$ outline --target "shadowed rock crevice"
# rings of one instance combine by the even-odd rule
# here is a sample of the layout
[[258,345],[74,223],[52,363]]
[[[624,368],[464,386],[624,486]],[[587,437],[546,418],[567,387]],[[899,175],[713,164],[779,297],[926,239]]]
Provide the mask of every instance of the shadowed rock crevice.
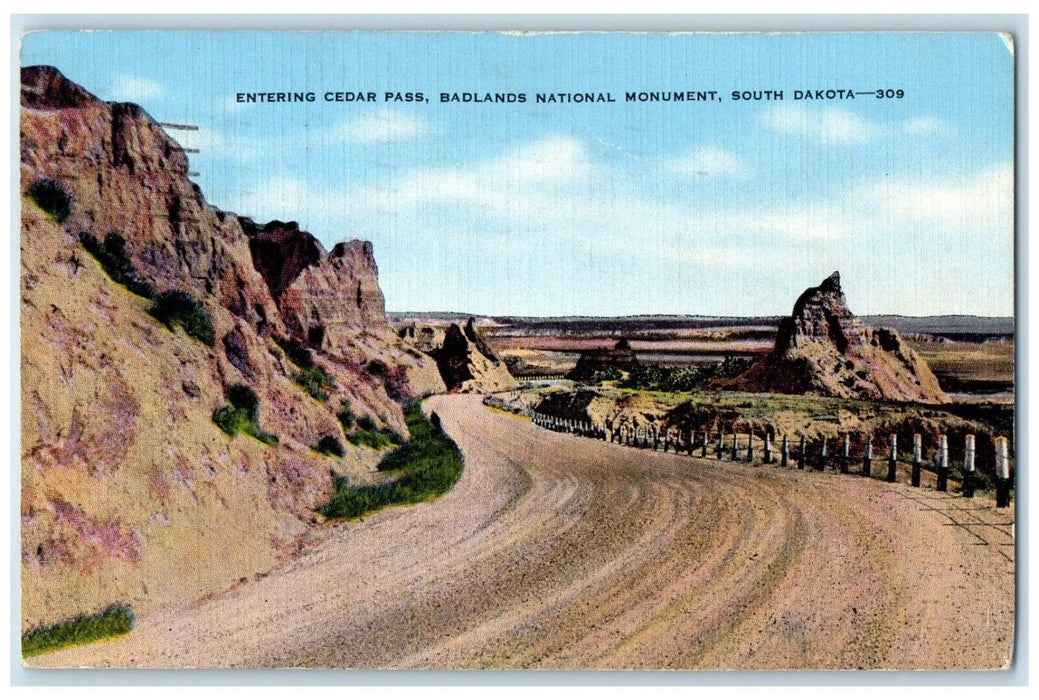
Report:
[[239,221],[249,241],[249,247],[254,266],[266,282],[273,297],[277,300],[306,267],[317,264],[324,254],[324,249],[316,238],[307,232],[300,230],[297,222],[283,222],[275,220],[260,226],[247,217],[240,217]]

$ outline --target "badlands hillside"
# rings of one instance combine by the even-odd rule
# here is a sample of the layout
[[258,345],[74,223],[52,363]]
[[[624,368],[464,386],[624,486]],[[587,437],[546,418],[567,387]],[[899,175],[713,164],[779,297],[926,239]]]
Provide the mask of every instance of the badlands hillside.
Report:
[[[21,222],[21,535],[23,630],[121,603],[140,613],[191,601],[265,573],[305,544],[315,508],[328,501],[336,473],[359,483],[371,478],[380,453],[360,446],[360,432],[407,438],[401,402],[445,390],[435,360],[405,343],[387,322],[371,243],[346,240],[329,251],[294,223],[258,224],[210,205],[190,178],[184,150],[138,105],[102,101],[48,66],[22,68],[20,138]],[[320,444],[342,446],[343,457],[312,449]]]

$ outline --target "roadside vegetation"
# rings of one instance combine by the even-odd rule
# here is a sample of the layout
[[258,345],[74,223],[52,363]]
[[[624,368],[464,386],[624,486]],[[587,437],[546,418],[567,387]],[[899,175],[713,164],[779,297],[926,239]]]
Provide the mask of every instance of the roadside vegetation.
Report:
[[367,447],[376,450],[382,450],[401,443],[400,437],[394,432],[388,428],[381,428],[368,416],[362,416],[356,423],[355,429],[347,435],[347,439],[354,445]]
[[753,363],[753,360],[733,357],[727,357],[722,362],[708,365],[688,367],[677,367],[638,365],[620,385],[626,388],[673,393],[680,392],[688,392],[704,387],[710,380],[736,377],[748,370]]
[[406,421],[412,437],[410,441],[386,455],[378,467],[380,471],[395,472],[400,476],[392,482],[375,486],[351,487],[346,477],[336,477],[334,495],[330,503],[318,510],[323,516],[335,519],[357,518],[387,506],[418,503],[445,493],[456,483],[462,472],[463,464],[461,452],[441,428],[439,417],[435,413],[427,419],[418,403],[408,406],[405,412]]
[[362,416],[359,420],[348,405],[344,405],[336,415],[343,428],[347,441],[356,446],[364,446],[378,451],[401,444],[401,439],[396,433],[388,428],[380,428],[370,416]]
[[70,620],[63,621],[52,626],[33,629],[23,634],[21,639],[22,657],[27,658],[64,648],[112,638],[128,633],[133,629],[134,617],[131,608],[123,606],[112,606],[99,613],[92,615],[82,615]]

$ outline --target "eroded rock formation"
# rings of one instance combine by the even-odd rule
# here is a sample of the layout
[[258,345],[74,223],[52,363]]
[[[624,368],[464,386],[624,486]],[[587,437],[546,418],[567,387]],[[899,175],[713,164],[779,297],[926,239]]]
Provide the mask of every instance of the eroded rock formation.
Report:
[[[443,389],[435,362],[400,340],[385,319],[371,244],[355,241],[339,244],[327,255],[316,239],[291,224],[258,225],[210,205],[189,178],[185,151],[137,105],[103,102],[49,66],[22,69],[20,140],[21,207],[22,537],[23,626],[41,625],[124,602],[140,612],[188,601],[269,569],[305,542],[313,509],[328,500],[335,472],[363,479],[380,455],[352,448],[344,459],[330,459],[309,448],[327,434],[346,444],[348,437],[337,415],[343,407],[383,428],[407,435],[399,400]],[[249,387],[258,398],[258,425],[279,439],[273,448],[241,433],[231,439],[212,420],[237,384]],[[160,324],[149,312],[152,297],[173,290],[194,301],[211,321],[212,345]],[[121,240],[122,263],[140,284],[135,293],[105,270],[81,241],[105,241],[113,233]]]
[[435,359],[442,379],[449,391],[464,392],[494,392],[508,390],[517,386],[505,363],[501,361],[475,328],[475,319],[469,318],[464,329],[454,322],[445,328],[409,325],[398,330],[400,337],[411,343],[418,349]]
[[620,339],[613,348],[600,348],[588,350],[582,352],[575,367],[567,374],[567,378],[579,381],[589,381],[605,373],[630,371],[638,365],[637,357],[626,339]]
[[774,351],[730,384],[735,388],[754,391],[929,403],[944,403],[946,398],[931,370],[894,330],[866,326],[850,312],[840,284],[839,272],[835,272],[817,287],[808,288],[798,299],[791,315],[780,322]]

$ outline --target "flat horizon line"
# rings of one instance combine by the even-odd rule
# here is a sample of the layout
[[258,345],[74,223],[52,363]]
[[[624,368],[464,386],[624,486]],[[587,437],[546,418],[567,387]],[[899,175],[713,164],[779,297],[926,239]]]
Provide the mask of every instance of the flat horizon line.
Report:
[[[713,314],[667,314],[653,313],[610,315],[579,314],[541,315],[509,313],[489,314],[455,311],[394,311],[386,310],[386,316],[411,316],[444,317],[449,316],[498,319],[505,318],[551,320],[594,320],[627,319],[764,319],[783,318],[790,314],[761,314],[739,315]],[[858,318],[892,317],[896,318],[921,319],[969,318],[1016,321],[1016,315],[990,315],[967,313],[952,313],[921,315],[887,312],[876,313],[856,314]]]

